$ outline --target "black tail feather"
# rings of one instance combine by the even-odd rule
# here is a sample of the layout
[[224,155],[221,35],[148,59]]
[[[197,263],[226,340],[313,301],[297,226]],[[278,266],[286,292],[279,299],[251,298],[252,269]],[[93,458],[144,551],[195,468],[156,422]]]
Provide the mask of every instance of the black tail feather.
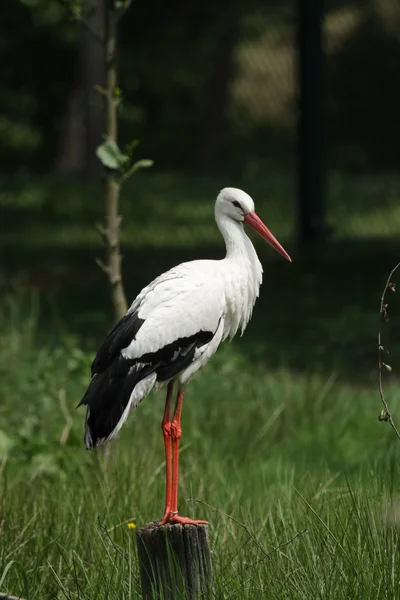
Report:
[[[152,352],[143,353],[140,357],[132,359],[125,358],[118,350],[117,338],[127,345],[130,337],[135,334],[144,321],[132,313],[122,320],[110,334],[100,350],[92,366],[92,372],[93,376],[85,395],[79,405],[87,405],[84,440],[87,448],[92,448],[107,442],[117,433],[127,415],[126,410],[136,386],[154,372],[154,381],[165,382],[175,377],[192,363],[195,357],[196,349],[210,342],[215,333],[202,330],[191,336],[180,338]],[[138,396],[135,400],[135,407],[150,390],[151,386],[138,392]]]
[[80,405],[87,405],[84,440],[87,448],[93,448],[108,441],[117,427],[129,402],[136,385],[158,368],[152,365],[135,364],[121,356],[105,371],[94,375]]

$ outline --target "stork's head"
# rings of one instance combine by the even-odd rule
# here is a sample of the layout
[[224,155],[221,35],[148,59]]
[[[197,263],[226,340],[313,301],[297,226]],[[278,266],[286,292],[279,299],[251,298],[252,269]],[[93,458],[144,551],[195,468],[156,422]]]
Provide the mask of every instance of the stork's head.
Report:
[[253,229],[277,251],[288,260],[291,262],[291,258],[262,221],[256,213],[253,199],[245,192],[239,189],[227,187],[221,190],[217,198],[215,206],[215,215],[218,222],[219,215],[225,215],[235,221],[246,224]]

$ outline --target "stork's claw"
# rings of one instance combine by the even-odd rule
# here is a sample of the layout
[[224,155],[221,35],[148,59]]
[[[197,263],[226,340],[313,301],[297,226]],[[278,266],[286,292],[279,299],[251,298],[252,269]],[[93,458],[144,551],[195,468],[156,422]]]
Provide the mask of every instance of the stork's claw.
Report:
[[170,512],[169,514],[164,516],[160,523],[161,525],[170,524],[193,525],[209,525],[209,522],[202,520],[196,520],[173,513]]

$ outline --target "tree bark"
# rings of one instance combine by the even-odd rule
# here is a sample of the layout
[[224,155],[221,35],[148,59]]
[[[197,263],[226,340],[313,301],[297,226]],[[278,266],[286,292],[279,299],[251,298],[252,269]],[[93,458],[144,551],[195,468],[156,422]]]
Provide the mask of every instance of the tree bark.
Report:
[[[106,227],[103,231],[103,238],[105,242],[107,251],[107,265],[104,269],[108,275],[111,287],[112,301],[116,320],[122,319],[127,310],[127,303],[122,280],[121,269],[120,238],[120,226],[122,218],[119,214],[119,202],[122,183],[122,177],[117,173],[108,170],[106,177],[105,193]],[[115,91],[117,87],[117,27],[116,12],[113,6],[112,0],[108,0],[106,5],[105,18],[105,56],[106,84],[104,93],[106,120],[106,138],[117,143],[118,132],[117,117],[117,106],[115,100]]]
[[[77,65],[73,84],[67,102],[64,121],[64,125],[60,140],[59,153],[56,168],[59,173],[83,173],[85,169],[85,155],[86,157],[85,144],[81,142],[86,140],[85,121],[85,95],[82,74],[82,69]],[[81,61],[82,53],[80,50],[77,61]]]
[[208,542],[208,526],[202,525],[197,526],[189,525],[170,525],[160,526],[158,522],[152,522],[137,532],[137,541],[143,600],[151,600],[155,597],[165,600],[197,600],[211,598],[213,590],[211,553]]
[[[57,168],[59,172],[65,173],[76,172],[82,174],[88,179],[98,179],[101,174],[101,166],[95,154],[96,149],[101,142],[104,129],[104,117],[100,95],[96,90],[96,86],[104,87],[105,81],[104,42],[105,0],[84,0],[83,13],[81,20],[79,49],[77,53],[75,77],[67,103],[64,130],[61,140]],[[76,16],[78,23],[80,18]]]
[[83,58],[81,67],[84,84],[85,102],[85,145],[84,174],[87,179],[98,180],[101,175],[101,165],[96,156],[96,148],[101,144],[104,131],[104,114],[102,108],[101,96],[95,88],[104,87],[105,80],[104,45],[105,27],[106,0],[84,0],[85,12],[87,12],[87,26],[83,28],[82,53]]
[[[69,101],[68,128],[64,138],[59,165],[61,171],[82,170],[88,178],[98,178],[101,173],[101,163],[96,154],[104,133],[107,140],[117,144],[118,133],[116,92],[117,88],[117,22],[131,2],[126,1],[122,11],[117,9],[113,0],[84,0],[84,11],[72,14],[82,25],[82,34],[81,63],[78,79]],[[118,169],[107,169],[105,177],[105,225],[99,227],[106,250],[107,258],[105,263],[98,259],[98,263],[109,279],[113,307],[116,320],[122,319],[128,309],[121,274],[120,233],[121,217],[119,213],[119,202],[123,178]]]

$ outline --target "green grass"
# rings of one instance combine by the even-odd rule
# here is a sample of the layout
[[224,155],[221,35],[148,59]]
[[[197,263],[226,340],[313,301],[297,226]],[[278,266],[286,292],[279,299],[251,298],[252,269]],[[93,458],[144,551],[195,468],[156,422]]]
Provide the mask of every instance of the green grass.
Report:
[[[188,386],[183,415],[180,502],[181,513],[210,519],[217,599],[399,598],[399,443],[388,424],[377,421],[381,407],[377,387],[376,363],[378,306],[383,283],[400,254],[397,238],[400,183],[394,175],[385,178],[330,176],[328,220],[336,229],[330,243],[314,252],[298,252],[291,238],[293,231],[293,183],[276,171],[267,177],[258,166],[229,185],[239,185],[253,193],[259,213],[293,255],[293,265],[284,263],[256,238],[257,250],[265,268],[265,280],[251,322],[243,338],[226,345]],[[101,192],[62,180],[2,185],[0,204],[5,224],[0,241],[2,255],[0,323],[0,590],[31,599],[127,600],[139,598],[135,533],[125,522],[133,518],[139,527],[161,516],[163,508],[163,447],[160,426],[164,394],[153,394],[132,414],[107,458],[102,451],[86,452],[82,440],[84,409],[75,410],[88,381],[89,367],[95,349],[110,325],[107,287],[94,259],[101,253],[93,223],[102,218]],[[223,254],[212,216],[212,199],[226,181],[160,175],[140,178],[124,197],[124,276],[129,299],[155,275],[182,260]],[[391,323],[383,332],[395,378],[400,358],[397,294],[388,298]],[[384,388],[395,418],[400,423],[400,392],[394,381]],[[235,521],[190,499],[201,500],[234,517]]]
[[[283,368],[268,371],[263,360],[251,361],[238,344],[227,344],[189,385],[184,408],[181,461],[180,512],[209,519],[216,585],[216,598],[311,598],[398,598],[399,564],[399,444],[389,426],[377,421],[380,403],[376,388],[344,383],[340,378],[300,373]],[[83,409],[74,410],[86,385],[92,352],[83,351],[80,341],[64,333],[56,322],[49,321],[46,333],[37,330],[41,309],[34,297],[30,301],[13,296],[3,299],[0,323],[1,406],[0,439],[2,460],[0,486],[0,589],[31,599],[139,599],[138,573],[134,531],[125,522],[131,518],[139,527],[161,515],[163,507],[163,452],[160,425],[163,408],[163,394],[152,394],[130,417],[107,460],[103,452],[86,452],[82,444]],[[386,390],[394,416],[400,412],[400,390],[394,385]],[[203,500],[246,525],[251,535],[231,519],[189,499]],[[59,443],[70,415],[73,424],[64,443]]]

